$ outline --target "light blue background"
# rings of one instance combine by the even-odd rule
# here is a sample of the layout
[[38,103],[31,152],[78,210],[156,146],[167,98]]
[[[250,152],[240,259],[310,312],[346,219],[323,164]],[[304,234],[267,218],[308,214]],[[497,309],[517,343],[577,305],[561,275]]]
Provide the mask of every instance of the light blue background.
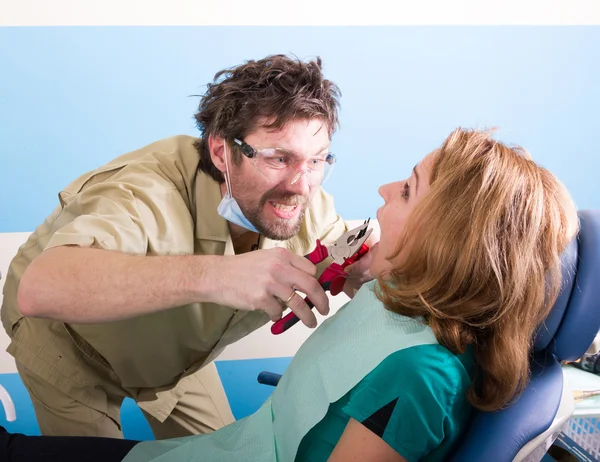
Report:
[[281,52],[304,57],[320,55],[324,61],[326,75],[342,87],[341,129],[334,137],[333,149],[340,160],[326,188],[335,195],[338,210],[346,219],[373,216],[381,202],[376,190],[380,184],[406,177],[413,165],[457,126],[479,127],[498,126],[501,141],[521,144],[565,182],[580,208],[600,207],[598,144],[600,97],[600,27],[143,27],[57,27],[49,28],[0,28],[0,232],[32,231],[56,204],[57,192],[77,176],[121,154],[161,138],[181,133],[197,134],[192,117],[199,98],[216,71],[250,59]]

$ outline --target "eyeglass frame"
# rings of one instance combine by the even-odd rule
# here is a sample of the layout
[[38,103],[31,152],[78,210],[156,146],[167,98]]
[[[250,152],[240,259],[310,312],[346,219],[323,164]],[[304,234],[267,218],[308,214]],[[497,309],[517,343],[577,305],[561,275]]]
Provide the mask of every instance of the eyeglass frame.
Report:
[[[250,159],[254,159],[257,153],[258,149],[253,147],[243,140],[239,138],[234,137],[230,139],[237,145],[237,147],[243,155]],[[333,153],[329,152],[328,153],[325,161],[326,163],[328,158],[334,160],[329,164],[333,170],[333,168],[337,160],[336,156]],[[331,171],[327,177],[318,184],[322,185],[326,181],[331,173]],[[281,150],[288,151],[281,148],[264,148],[267,149]],[[255,166],[259,172],[264,175],[264,173]],[[299,176],[291,182],[293,184]]]

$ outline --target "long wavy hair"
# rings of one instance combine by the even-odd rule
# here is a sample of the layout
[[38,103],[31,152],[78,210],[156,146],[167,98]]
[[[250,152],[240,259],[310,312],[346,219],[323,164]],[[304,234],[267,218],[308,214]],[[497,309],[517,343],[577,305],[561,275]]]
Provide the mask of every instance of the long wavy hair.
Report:
[[535,331],[548,314],[561,288],[561,254],[579,229],[576,209],[566,189],[554,175],[534,162],[526,151],[519,147],[509,147],[490,138],[491,131],[476,131],[457,128],[434,154],[430,181],[431,189],[411,213],[407,225],[402,231],[396,255],[406,246],[406,258],[390,272],[379,277],[377,294],[388,309],[406,316],[424,316],[440,344],[457,354],[463,353],[469,344],[473,345],[478,372],[467,398],[479,410],[491,411],[506,407],[527,385],[531,347]]

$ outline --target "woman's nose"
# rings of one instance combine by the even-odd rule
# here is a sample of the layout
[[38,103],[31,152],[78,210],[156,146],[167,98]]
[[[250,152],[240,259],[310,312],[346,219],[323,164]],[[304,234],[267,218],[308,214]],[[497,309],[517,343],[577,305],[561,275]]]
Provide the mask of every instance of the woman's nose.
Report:
[[381,186],[380,186],[378,190],[379,195],[385,200],[386,199],[387,191],[389,184],[385,184]]

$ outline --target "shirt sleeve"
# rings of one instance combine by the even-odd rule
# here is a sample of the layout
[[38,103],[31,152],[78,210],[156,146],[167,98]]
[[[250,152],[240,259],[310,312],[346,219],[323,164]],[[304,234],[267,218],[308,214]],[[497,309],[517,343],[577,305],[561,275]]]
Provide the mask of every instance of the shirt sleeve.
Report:
[[89,184],[79,189],[68,189],[60,193],[62,210],[53,224],[54,229],[45,249],[65,245],[73,245],[119,251],[134,255],[147,255],[150,238],[159,239],[161,235],[166,236],[169,228],[181,230],[180,222],[189,212],[175,186],[164,178],[152,172],[140,172],[125,168],[107,180]]
[[466,393],[465,383],[458,366],[458,360],[453,361],[449,354],[440,354],[441,345],[422,345],[398,351],[387,358],[352,390],[348,401],[341,410],[349,416],[359,422],[382,439],[398,453],[409,461],[418,461],[440,446],[453,423],[453,414],[456,408],[454,403],[457,395]]

